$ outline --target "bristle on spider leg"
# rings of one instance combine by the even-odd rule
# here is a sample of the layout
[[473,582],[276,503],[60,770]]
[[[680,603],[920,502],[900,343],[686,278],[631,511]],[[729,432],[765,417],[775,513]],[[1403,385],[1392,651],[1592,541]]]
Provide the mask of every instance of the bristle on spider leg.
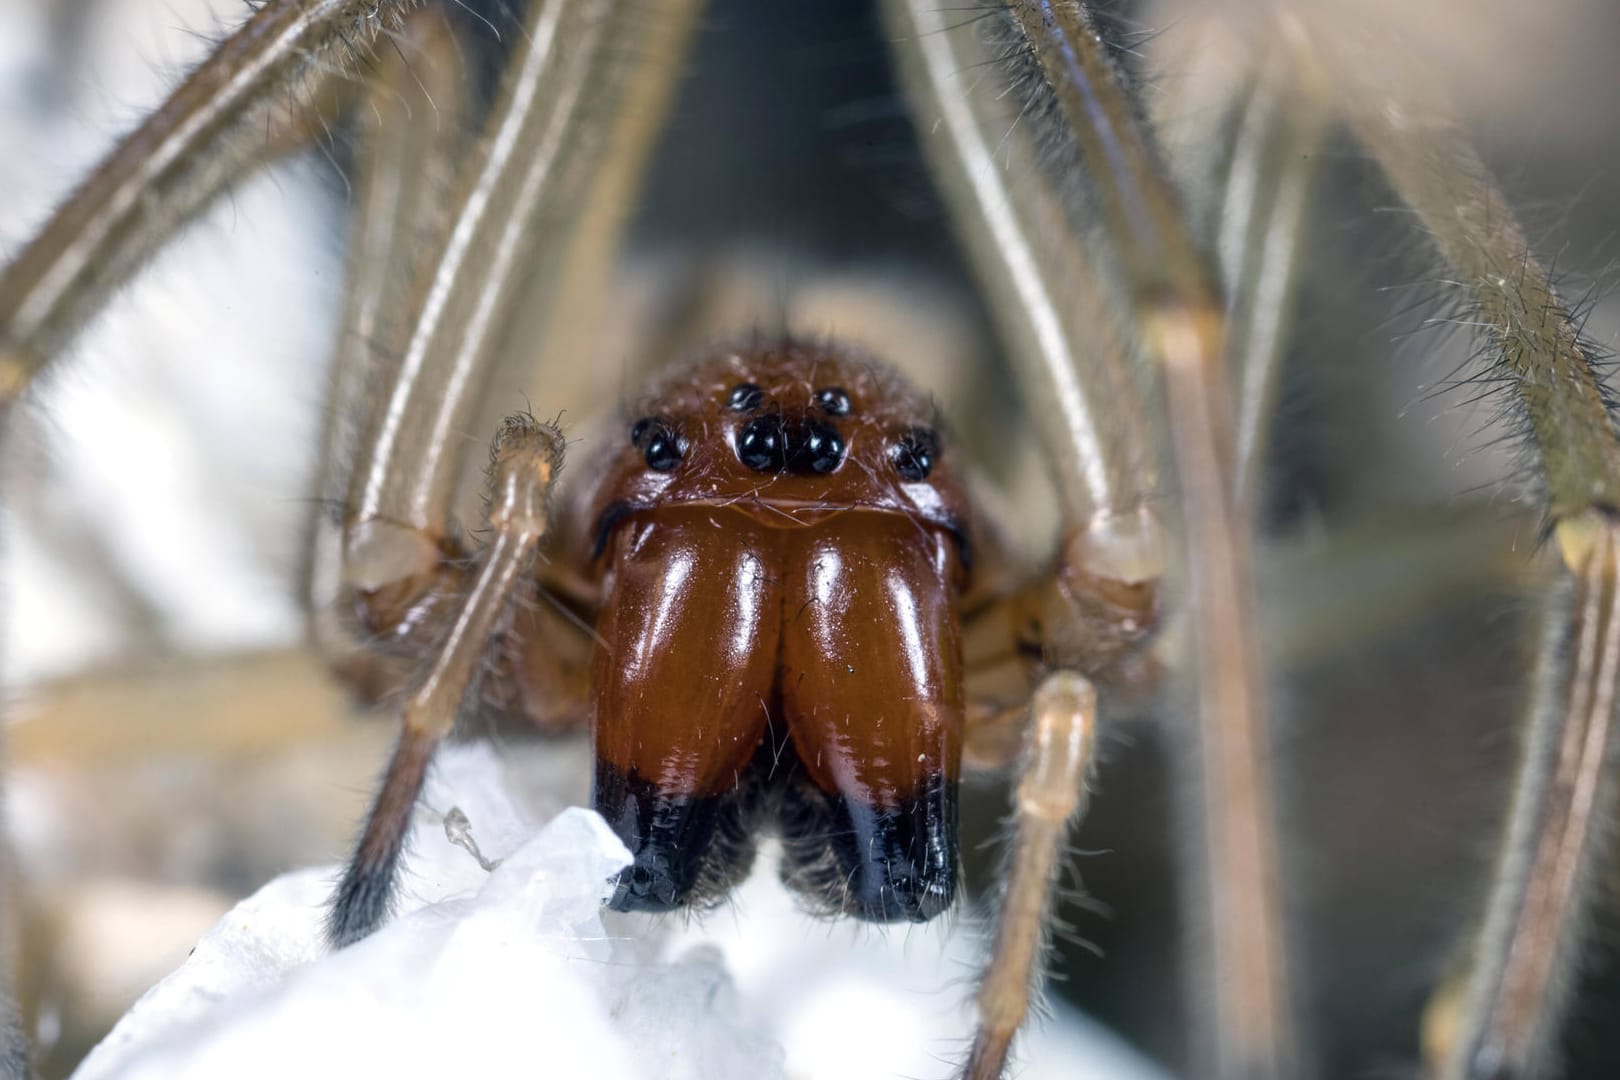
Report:
[[1620,439],[1588,343],[1583,341],[1543,262],[1532,252],[1521,223],[1491,173],[1453,121],[1438,92],[1417,82],[1397,110],[1380,92],[1346,73],[1356,68],[1354,55],[1322,49],[1319,35],[1310,41],[1313,60],[1324,65],[1348,91],[1351,125],[1399,195],[1408,204],[1467,293],[1473,323],[1487,343],[1491,375],[1510,391],[1515,418],[1527,427],[1552,524],[1567,568],[1578,570],[1596,533],[1583,523],[1589,511],[1620,507]]

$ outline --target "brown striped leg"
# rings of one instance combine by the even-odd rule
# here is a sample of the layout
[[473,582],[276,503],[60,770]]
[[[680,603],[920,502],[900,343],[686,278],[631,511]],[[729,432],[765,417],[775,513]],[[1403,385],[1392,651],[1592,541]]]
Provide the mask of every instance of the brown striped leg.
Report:
[[[1286,958],[1269,748],[1270,732],[1259,666],[1249,513],[1238,482],[1236,414],[1229,401],[1225,298],[1189,227],[1186,214],[1084,3],[1014,0],[980,18],[957,18],[927,0],[892,0],[887,8],[924,137],[975,262],[997,280],[986,289],[998,305],[1013,354],[1040,349],[1042,361],[1018,369],[1038,417],[1046,400],[1065,424],[1049,424],[1039,433],[1056,470],[1067,533],[1059,565],[1072,583],[1059,589],[1082,604],[1155,593],[1164,568],[1157,528],[1146,509],[1157,489],[1152,442],[1131,436],[1141,417],[1157,420],[1130,392],[1118,397],[1064,361],[1067,323],[1111,328],[1148,363],[1147,377],[1160,387],[1182,523],[1190,650],[1198,683],[1196,725],[1177,744],[1201,800],[1192,822],[1202,833],[1188,933],[1202,953],[1195,997],[1204,1006],[1210,1076],[1280,1080],[1295,1075],[1300,1058]],[[1086,628],[1099,624],[1082,605],[1073,642],[1080,671],[1100,675],[1093,662],[1113,662]],[[1127,390],[1136,374],[1111,346],[1089,356],[1093,334],[1078,339],[1074,356],[1123,374]],[[1085,238],[1077,259],[1051,237]],[[1116,271],[1124,284],[1115,294],[1095,285]],[[1070,668],[1046,642],[1048,667]],[[1127,647],[1145,633],[1139,622],[1119,642]]]
[[339,948],[371,934],[387,916],[394,893],[398,865],[414,807],[436,746],[453,728],[463,700],[480,667],[492,637],[519,591],[531,582],[538,548],[548,529],[550,490],[562,462],[564,439],[557,429],[522,415],[509,420],[495,442],[489,481],[489,545],[482,553],[469,591],[459,602],[431,666],[405,703],[402,733],[359,842],[333,899],[327,926],[329,941]]
[[1583,940],[1588,936],[1598,865],[1612,851],[1608,842],[1617,796],[1612,772],[1620,736],[1613,709],[1620,686],[1620,605],[1616,592],[1620,566],[1620,439],[1593,354],[1496,180],[1461,131],[1430,73],[1398,51],[1379,45],[1375,61],[1360,33],[1330,22],[1324,9],[1292,24],[1300,62],[1323,72],[1350,126],[1430,236],[1481,335],[1487,378],[1501,384],[1526,432],[1527,456],[1539,470],[1563,579],[1549,605],[1512,808],[1480,930],[1471,942],[1465,975],[1439,990],[1426,1021],[1425,1055],[1431,1074],[1451,1080],[1501,1080],[1552,1073]]
[[346,74],[363,63],[377,34],[394,30],[413,0],[270,0],[257,10],[181,83],[165,102],[122,141],[0,273],[0,405],[15,399],[102,305],[106,297],[183,224],[246,173],[310,141],[328,117],[342,109],[347,91]]

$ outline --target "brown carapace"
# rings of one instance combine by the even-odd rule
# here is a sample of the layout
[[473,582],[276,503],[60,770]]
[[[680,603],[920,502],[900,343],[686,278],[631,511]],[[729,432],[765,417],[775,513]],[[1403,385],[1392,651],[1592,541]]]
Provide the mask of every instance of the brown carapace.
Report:
[[965,708],[957,606],[970,562],[968,497],[943,456],[931,406],[887,368],[830,347],[782,343],[714,353],[657,386],[625,420],[626,438],[588,466],[570,546],[585,549],[601,600],[593,667],[595,804],[635,856],[611,899],[615,908],[658,911],[715,900],[749,869],[759,828],[773,822],[784,838],[783,878],[818,906],[872,920],[926,920],[948,908],[955,892],[956,795]]

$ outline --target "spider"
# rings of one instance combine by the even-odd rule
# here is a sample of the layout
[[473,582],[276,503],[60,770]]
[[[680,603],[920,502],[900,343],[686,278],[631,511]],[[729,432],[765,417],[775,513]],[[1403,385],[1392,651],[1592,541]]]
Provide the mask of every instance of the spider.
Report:
[[[1615,443],[1592,357],[1492,180],[1416,71],[1376,78],[1358,28],[1333,27],[1319,11],[1250,14],[1237,71],[1184,90],[1180,115],[1225,133],[1204,176],[1192,144],[1168,171],[1113,55],[1080,6],[1017,4],[963,13],[898,0],[883,11],[923,146],[1000,331],[1054,486],[1061,539],[1038,573],[988,572],[983,596],[964,596],[965,662],[980,687],[955,733],[974,762],[1018,770],[1011,860],[970,1072],[997,1076],[1028,1001],[1056,856],[1090,775],[1097,703],[1156,679],[1158,649],[1195,673],[1180,734],[1193,805],[1186,909],[1200,1036],[1197,1074],[1291,1077],[1312,1061],[1287,928],[1251,563],[1251,511],[1288,313],[1310,162],[1333,124],[1342,123],[1376,160],[1461,281],[1496,375],[1520,411],[1548,512],[1546,561],[1559,565],[1508,843],[1472,948],[1427,1013],[1428,1061],[1439,1075],[1521,1075],[1552,1069],[1609,799],[1604,769],[1613,678]],[[463,463],[447,433],[464,429],[507,328],[525,326],[517,281],[535,279],[568,297],[589,288],[619,223],[696,10],[676,3],[630,16],[610,3],[537,3],[474,147],[436,143],[458,129],[395,107],[415,84],[439,107],[453,97],[454,41],[402,5],[266,3],[24,248],[0,278],[1,378],[13,398],[150,248],[226,182],[344,109],[354,90],[332,71],[364,71],[377,91],[361,192],[347,341],[380,342],[397,367],[345,355],[333,383],[330,471],[346,468],[342,447],[360,446],[336,521],[314,527],[310,582],[318,612],[359,601],[362,627],[317,615],[315,630],[343,674],[366,692],[407,685],[407,728],[333,924],[346,941],[381,918],[399,829],[432,742],[449,725],[490,652],[568,641],[570,619],[601,607],[575,560],[558,557],[545,636],[504,633],[512,580],[527,580],[545,533],[547,480],[521,478],[512,460],[557,467],[544,427],[509,425],[496,452],[489,546],[462,549],[445,527]],[[564,656],[481,687],[488,705],[539,719],[579,665]],[[649,412],[632,448],[654,473],[685,436]],[[1162,607],[1180,615],[1185,658],[1152,633]],[[895,463],[933,457],[935,442],[897,433]],[[390,81],[380,34],[414,57]],[[400,257],[420,228],[429,236],[425,258]],[[919,917],[938,907],[913,895],[901,907]],[[746,364],[725,392],[755,383]],[[653,873],[648,889],[683,891]],[[1170,183],[1182,171],[1212,188]],[[392,402],[366,421],[361,405]]]

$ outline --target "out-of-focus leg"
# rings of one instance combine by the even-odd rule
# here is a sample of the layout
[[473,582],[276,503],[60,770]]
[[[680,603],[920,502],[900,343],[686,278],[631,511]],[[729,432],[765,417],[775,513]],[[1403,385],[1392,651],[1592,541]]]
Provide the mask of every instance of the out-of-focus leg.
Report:
[[463,50],[437,6],[414,12],[394,39],[395,48],[384,50],[358,116],[361,146],[353,185],[347,288],[325,408],[326,414],[314,486],[318,509],[311,519],[304,573],[304,591],[310,638],[332,667],[363,701],[375,701],[400,680],[400,663],[367,648],[344,596],[344,509],[352,469],[371,404],[384,396],[398,368],[422,247],[442,232],[451,201],[456,166],[472,136],[467,105],[472,90],[463,66]]
[[1294,24],[1300,62],[1323,71],[1353,130],[1431,238],[1482,337],[1483,380],[1498,385],[1526,431],[1526,456],[1539,470],[1562,580],[1547,602],[1545,626],[1511,812],[1481,928],[1471,945],[1465,977],[1441,990],[1430,1010],[1425,1050],[1431,1072],[1449,1080],[1483,1080],[1548,1075],[1557,1067],[1559,1039],[1590,923],[1599,863],[1612,852],[1611,827],[1618,799],[1614,762],[1620,738],[1615,712],[1620,670],[1620,439],[1593,352],[1494,177],[1461,131],[1431,74],[1413,58],[1381,46],[1374,60],[1361,28],[1332,23],[1325,8]]
[[128,278],[157,247],[240,176],[268,160],[308,142],[345,100],[347,74],[364,60],[378,33],[393,30],[414,0],[272,0],[258,9],[109,155],[0,274],[0,403],[14,400],[100,307],[109,292]]

